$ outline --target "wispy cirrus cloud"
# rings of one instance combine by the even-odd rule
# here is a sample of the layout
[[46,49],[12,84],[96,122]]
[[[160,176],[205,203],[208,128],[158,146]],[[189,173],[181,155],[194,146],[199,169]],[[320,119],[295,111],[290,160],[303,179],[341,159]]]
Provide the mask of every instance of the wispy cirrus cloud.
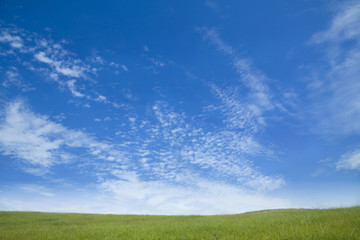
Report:
[[121,65],[121,67],[124,71],[128,72],[129,71],[126,65]]
[[84,97],[85,95],[77,90],[76,85],[75,87],[76,80],[69,80],[68,82],[67,80],[67,85],[72,94],[76,97]]
[[49,189],[41,185],[35,184],[23,184],[18,186],[18,188],[22,191],[29,193],[34,193],[39,194],[43,196],[50,197],[54,197],[57,195],[53,193]]
[[4,79],[2,83],[2,86],[6,88],[15,87],[19,89],[24,92],[26,92],[35,90],[35,87],[31,87],[31,85],[23,80],[19,73],[19,70],[15,67],[10,67],[5,73]]
[[10,27],[4,27],[1,29],[0,42],[5,44],[9,44],[14,50],[13,54],[28,54],[32,55],[34,59],[43,64],[49,65],[49,73],[57,75],[57,76],[61,75],[65,77],[78,78],[85,78],[87,73],[90,73],[96,71],[96,69],[85,63],[68,50],[64,49],[61,43],[55,43],[52,39],[39,36],[38,34],[27,32],[23,29],[12,26]]
[[336,170],[360,170],[360,150],[355,150],[346,153],[342,155],[336,165]]
[[239,77],[239,80],[249,88],[251,97],[253,102],[259,109],[259,111],[264,111],[273,109],[274,105],[272,99],[272,95],[270,90],[267,84],[267,78],[264,73],[263,73],[252,64],[251,61],[245,58],[238,55],[233,47],[225,43],[216,29],[212,28],[206,28],[204,27],[195,29],[202,34],[204,40],[208,41],[221,53],[230,58],[231,64],[235,70]]
[[327,136],[355,134],[360,134],[360,95],[358,94],[360,91],[360,67],[360,4],[355,1],[347,1],[337,6],[334,16],[328,28],[313,35],[309,41],[309,44],[322,50],[326,60],[324,64],[320,66],[311,66],[311,75],[308,79],[309,98],[312,102],[308,111],[310,118],[317,128],[313,130]]
[[[259,209],[261,204],[270,208],[283,206],[290,203],[283,199],[277,199],[266,196],[266,192],[281,187],[285,180],[279,176],[269,176],[261,173],[246,156],[260,154],[262,148],[258,148],[251,138],[231,131],[206,131],[192,123],[185,114],[176,112],[166,102],[158,102],[153,105],[152,112],[155,122],[132,118],[129,122],[133,129],[124,135],[119,135],[120,139],[112,142],[102,142],[79,130],[72,130],[52,121],[48,117],[34,113],[23,101],[17,100],[7,105],[3,113],[3,120],[0,124],[0,149],[3,155],[18,159],[22,169],[29,173],[42,176],[47,174],[58,165],[76,165],[78,174],[92,175],[97,177],[97,182],[93,184],[100,190],[99,195],[105,194],[107,201],[112,203],[105,207],[119,213],[131,213],[188,214],[196,212],[200,214],[231,213],[248,210],[249,206],[241,208],[238,203],[253,200],[250,209]],[[27,193],[38,193],[44,196],[52,196],[50,190],[40,187],[27,185],[20,189]],[[226,207],[219,202],[227,203]]]
[[212,0],[206,0],[205,3],[206,6],[215,11],[219,11],[220,8],[217,2]]
[[[63,59],[58,59],[59,56],[64,57],[65,53],[57,53],[58,49],[62,50],[60,45],[56,45],[51,47],[47,47],[46,52],[45,51],[41,51],[34,54],[35,59],[42,63],[44,63],[48,65],[53,71],[53,73],[59,74],[67,77],[71,77],[76,78],[85,77],[85,73],[90,71],[90,67],[85,65],[76,64],[72,61],[67,60]],[[77,62],[80,60],[75,60],[73,61]],[[49,43],[46,43],[46,47],[47,45]],[[49,53],[50,57],[48,55]]]
[[154,105],[153,109],[156,120],[153,124],[148,121],[138,121],[134,118],[130,123],[134,130],[124,137],[134,140],[130,141],[123,139],[123,147],[117,147],[113,144],[100,142],[87,134],[77,130],[70,130],[58,123],[53,122],[46,117],[32,112],[23,101],[18,100],[7,105],[3,113],[4,118],[0,125],[0,146],[3,155],[7,155],[21,160],[31,169],[35,171],[36,167],[43,168],[45,173],[53,166],[60,164],[71,164],[79,158],[72,154],[71,149],[83,149],[85,154],[100,161],[105,160],[127,162],[131,151],[134,164],[128,168],[139,172],[140,175],[181,183],[177,176],[187,173],[192,167],[204,169],[204,179],[217,176],[219,181],[223,175],[229,176],[234,180],[248,187],[260,190],[269,190],[280,187],[285,181],[280,177],[274,176],[265,176],[253,167],[247,156],[265,154],[267,150],[258,145],[250,136],[226,130],[212,132],[190,125],[185,114],[172,111],[170,107],[161,102]]
[[70,130],[61,125],[50,120],[45,116],[33,113],[23,101],[17,100],[6,106],[3,113],[3,119],[0,124],[0,149],[3,155],[7,155],[16,159],[20,159],[24,165],[22,167],[29,172],[38,175],[46,174],[52,166],[62,164],[70,164],[79,159],[71,151],[71,149],[84,149],[84,153],[99,160],[106,160],[110,158],[117,161],[126,161],[124,155],[110,144],[106,143],[102,143],[96,140],[92,137],[80,131]]
[[[229,58],[230,64],[238,76],[240,85],[237,85],[224,89],[212,83],[208,84],[213,94],[220,102],[212,105],[205,108],[205,111],[216,112],[221,118],[226,127],[219,133],[223,133],[228,144],[224,144],[225,153],[220,158],[229,160],[228,168],[231,173],[232,170],[244,174],[238,178],[245,180],[245,184],[249,186],[257,186],[254,188],[261,188],[265,186],[273,186],[276,188],[283,185],[285,181],[280,177],[269,177],[261,174],[254,170],[253,162],[249,160],[249,156],[255,155],[262,156],[266,158],[271,158],[276,155],[272,150],[262,146],[257,142],[256,137],[257,133],[266,126],[265,112],[272,110],[279,105],[274,98],[268,85],[268,79],[264,73],[253,65],[250,60],[240,56],[233,47],[225,43],[216,29],[203,27],[195,30],[200,32],[205,40],[209,42],[219,52]],[[245,87],[250,91],[246,96],[238,92],[238,87]]]
[[[216,29],[203,27],[195,30],[202,34],[204,40],[209,42],[220,53],[228,57],[231,65],[237,75],[240,84],[224,89],[212,83],[208,84],[213,94],[220,102],[212,105],[205,108],[205,112],[216,112],[224,124],[225,128],[212,135],[207,135],[204,139],[214,139],[214,143],[202,143],[199,152],[203,154],[203,158],[227,172],[237,172],[239,176],[235,177],[246,186],[251,186],[257,189],[274,189],[282,186],[285,182],[283,178],[278,176],[266,176],[255,170],[254,163],[248,159],[252,156],[262,156],[266,158],[271,158],[276,155],[273,151],[262,146],[256,141],[256,135],[262,128],[266,126],[265,112],[272,110],[280,104],[275,101],[268,85],[268,79],[264,73],[253,65],[250,60],[240,56],[233,47],[225,43]],[[237,91],[239,86],[248,88],[249,92],[245,97]],[[215,146],[219,143],[222,143],[223,152]],[[203,146],[212,146],[207,149],[203,149]],[[215,159],[223,159],[219,163]]]
[[335,16],[333,18],[328,29],[317,33],[312,36],[309,43],[318,44],[325,43],[325,42],[338,44],[344,41],[358,38],[360,34],[360,18],[359,14],[360,10],[360,4],[355,1],[347,1],[342,3],[335,6],[336,10]]
[[52,79],[62,87],[68,88],[75,97],[79,97],[78,92],[73,91],[74,87],[68,84],[69,78],[74,78],[83,80],[87,80],[87,75],[95,73],[97,69],[85,63],[68,50],[64,49],[61,43],[56,43],[51,39],[42,37],[37,34],[28,32],[22,29],[12,26],[10,27],[3,27],[1,30],[0,42],[4,44],[9,44],[10,50],[5,51],[5,47],[3,51],[7,58],[15,57],[21,55],[30,57],[29,61],[19,62],[22,65],[35,72],[39,72],[45,75],[48,79]]
[[[142,58],[143,57],[151,64],[146,64],[145,69],[151,71],[155,74],[158,74],[160,71],[160,69],[170,64],[168,63],[172,61],[166,61],[160,56],[152,56],[152,54],[150,54],[150,50],[148,46],[144,45],[143,48]],[[124,68],[123,69],[126,71]]]
[[239,129],[248,132],[249,134],[253,134],[257,132],[259,127],[265,124],[263,118],[261,117],[261,113],[254,103],[250,103],[245,101],[240,97],[241,95],[235,89],[231,89],[225,90],[220,88],[214,84],[209,84],[210,87],[215,96],[221,101],[221,104],[217,107],[222,113],[225,117],[224,121],[229,129]]
[[[68,50],[64,46],[65,42],[56,42],[49,37],[43,37],[36,33],[28,32],[15,26],[3,26],[0,31],[0,51],[2,56],[22,66],[33,72],[37,73],[45,81],[58,84],[61,90],[67,89],[72,96],[76,98],[82,98],[89,101],[97,101],[97,97],[98,93],[94,93],[91,86],[94,81],[93,77],[96,76],[97,72],[106,64],[120,68],[128,72],[128,68],[124,65],[120,65],[113,62],[108,63],[99,56],[92,58],[81,59],[74,53]],[[18,80],[22,77],[19,75],[16,82],[14,77],[2,84],[22,86],[23,90],[27,90],[32,89],[32,85],[23,83]],[[121,104],[118,104],[110,100],[101,102],[119,108]],[[82,85],[82,91],[81,93],[76,85]],[[9,69],[9,74],[17,72]],[[25,60],[19,61],[20,58]]]
[[253,194],[231,185],[197,178],[197,179],[192,178],[193,185],[189,186],[175,185],[159,181],[154,181],[142,182],[136,179],[129,181],[113,180],[105,181],[98,187],[107,192],[112,199],[109,201],[114,201],[118,204],[112,206],[111,212],[133,213],[140,214],[164,214],[168,215],[201,214],[227,214],[243,212],[249,210],[285,207],[289,207],[293,205],[285,199],[275,198],[260,194]]
[[[12,191],[1,192],[0,201],[0,206],[3,210],[12,211],[36,211],[61,212],[125,214],[157,214],[161,215],[216,214],[232,214],[261,209],[288,208],[295,206],[286,199],[267,196],[262,194],[253,194],[242,190],[235,186],[198,179],[192,179],[197,185],[197,187],[181,186],[159,181],[142,181],[135,178],[126,180],[116,179],[110,179],[103,181],[95,188],[82,188],[75,192],[67,192],[66,190],[56,189],[56,196],[54,189],[37,184],[25,184],[18,186]],[[14,197],[15,194],[22,197]]]
[[236,92],[238,86],[232,86],[231,89],[222,89],[214,84],[210,83],[209,86],[214,94],[222,103],[220,107],[222,112],[227,118],[227,126],[231,128],[243,129],[245,131],[257,132],[260,127],[266,125],[265,118],[262,116],[264,112],[274,109],[278,105],[273,98],[271,91],[267,84],[268,79],[264,73],[253,65],[250,60],[240,56],[233,47],[225,43],[216,29],[203,27],[201,28],[196,28],[196,31],[202,34],[204,40],[209,42],[215,47],[217,51],[226,56],[229,57],[230,64],[237,74],[239,78],[239,82],[249,89],[249,93],[245,97]]
[[[118,129],[116,139],[109,141],[101,141],[83,131],[70,129],[50,119],[46,116],[33,112],[25,102],[17,100],[6,105],[3,112],[3,119],[0,124],[0,149],[2,154],[16,160],[23,170],[30,174],[43,176],[48,174],[58,166],[76,166],[79,174],[91,175],[98,179],[95,185],[108,194],[113,201],[127,200],[128,208],[138,212],[142,205],[149,213],[151,208],[160,213],[175,207],[190,213],[203,204],[207,205],[212,210],[200,209],[199,213],[221,212],[225,210],[216,205],[224,199],[232,206],[236,203],[223,197],[215,201],[206,200],[214,197],[219,190],[228,196],[235,191],[238,200],[246,198],[257,200],[262,203],[269,198],[263,195],[267,192],[279,188],[285,184],[284,177],[262,173],[251,159],[262,155],[271,156],[272,151],[261,146],[255,139],[255,135],[263,124],[262,112],[270,109],[270,94],[265,86],[264,79],[252,69],[251,64],[236,56],[231,47],[224,44],[219,36],[209,30],[204,29],[221,52],[232,59],[232,65],[239,75],[241,80],[251,91],[250,97],[252,101],[243,102],[235,93],[219,88],[213,84],[209,85],[218,103],[213,111],[218,113],[223,124],[216,126],[207,126],[206,122],[195,121],[193,116],[187,116],[183,111],[177,111],[165,101],[155,101],[147,110],[147,114],[143,116],[129,115],[127,124],[122,124],[125,130]],[[114,107],[121,107],[99,92],[88,93],[87,89],[89,77],[95,74],[97,70],[92,64],[104,64],[106,60],[97,57],[88,62],[77,58],[72,52],[65,50],[61,44],[18,29],[14,28],[2,30],[13,37],[6,36],[3,42],[12,48],[12,54],[25,54],[30,58],[25,66],[35,72],[40,72],[81,100],[91,100],[98,103],[113,104]],[[149,48],[145,49],[146,60],[150,62],[150,69],[156,72],[167,65],[160,57],[148,57]],[[128,70],[125,65],[111,64],[111,66]],[[170,199],[174,199],[175,203],[162,207]],[[191,200],[187,200],[190,195],[197,196]],[[11,45],[14,41],[22,44]],[[179,193],[187,197],[177,197]],[[129,189],[127,193],[120,189]],[[128,94],[129,100],[134,97]]]
[[222,129],[217,128],[205,130],[194,122],[184,113],[176,112],[164,102],[157,102],[153,107],[153,112],[156,122],[139,123],[134,129],[145,141],[140,138],[131,138],[136,140],[139,146],[138,159],[140,166],[144,168],[145,174],[155,175],[168,181],[182,183],[183,179],[180,176],[186,173],[191,169],[197,173],[201,173],[203,178],[208,179],[216,179],[220,181],[229,180],[229,182],[236,182],[244,187],[265,191],[274,189],[282,186],[285,182],[283,178],[279,176],[266,176],[257,170],[248,158],[252,156],[259,156],[263,154],[272,155],[271,151],[264,148],[255,141],[252,135],[245,132],[239,132],[231,130],[226,127]]

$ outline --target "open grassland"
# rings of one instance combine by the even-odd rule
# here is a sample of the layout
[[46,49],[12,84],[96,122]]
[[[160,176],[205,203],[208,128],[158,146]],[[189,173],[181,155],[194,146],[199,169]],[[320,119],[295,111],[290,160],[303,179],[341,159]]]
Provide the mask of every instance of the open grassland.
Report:
[[180,240],[191,239],[267,239],[271,240],[284,239],[360,239],[360,207],[319,210],[296,209],[261,211],[236,215],[206,216],[151,216],[129,215],[105,215],[83,214],[45,213],[23,212],[0,212],[0,239],[105,239],[176,239]]

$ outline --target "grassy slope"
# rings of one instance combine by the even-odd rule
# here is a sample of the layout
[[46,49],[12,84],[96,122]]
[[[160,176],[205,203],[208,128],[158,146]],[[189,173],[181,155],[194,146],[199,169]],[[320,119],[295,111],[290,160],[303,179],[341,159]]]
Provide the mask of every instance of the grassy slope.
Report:
[[49,213],[9,212],[0,212],[0,239],[120,239],[219,239],[337,239],[360,239],[360,207],[320,210],[310,210],[296,209],[263,211],[234,215],[210,216],[151,216],[73,214]]

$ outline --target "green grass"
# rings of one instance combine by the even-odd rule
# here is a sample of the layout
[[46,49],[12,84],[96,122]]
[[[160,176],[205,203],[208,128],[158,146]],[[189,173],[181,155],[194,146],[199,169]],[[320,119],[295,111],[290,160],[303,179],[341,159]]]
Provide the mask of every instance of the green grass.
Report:
[[347,208],[318,210],[296,209],[262,211],[233,215],[209,216],[152,216],[130,215],[105,215],[83,214],[45,213],[25,212],[0,212],[0,239],[105,239],[179,239],[267,239],[271,240],[282,239],[360,239],[360,207]]

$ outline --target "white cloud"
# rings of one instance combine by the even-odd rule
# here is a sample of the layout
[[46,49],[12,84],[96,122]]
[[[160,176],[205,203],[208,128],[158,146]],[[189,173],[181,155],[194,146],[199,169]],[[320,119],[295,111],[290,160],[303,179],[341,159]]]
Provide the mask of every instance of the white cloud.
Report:
[[233,129],[242,129],[242,130],[254,133],[258,131],[258,127],[263,124],[262,120],[261,113],[255,105],[251,103],[247,103],[242,99],[240,99],[241,94],[237,94],[236,89],[231,89],[226,91],[221,89],[213,84],[208,84],[216,97],[219,98],[222,104],[217,107],[226,117],[225,122],[228,128]]
[[[248,192],[236,186],[214,181],[208,181],[190,176],[189,181],[191,185],[183,186],[176,184],[172,184],[155,180],[151,181],[140,181],[135,174],[127,176],[126,180],[119,171],[120,178],[114,179],[101,180],[96,186],[88,185],[69,190],[62,187],[47,189],[37,183],[35,189],[40,188],[45,195],[41,195],[38,191],[26,191],[19,189],[19,185],[9,186],[10,191],[3,188],[0,197],[0,209],[7,211],[28,211],[61,212],[124,214],[143,214],[180,215],[197,214],[201,215],[214,214],[233,214],[257,210],[284,208],[320,208],[327,208],[335,206],[353,206],[358,204],[359,194],[355,186],[352,190],[341,187],[337,189],[328,191],[323,189],[316,189],[312,191],[295,189],[291,194],[291,200],[281,197],[274,197],[267,195]],[[48,197],[46,193],[52,194],[56,192],[56,197]],[[25,188],[32,189],[31,185]]]
[[119,64],[114,62],[110,62],[110,66],[112,66],[116,68],[118,68],[120,65]]
[[84,97],[85,95],[76,90],[76,85],[75,87],[76,80],[69,80],[68,82],[67,80],[67,85],[72,94],[76,97]]
[[149,62],[150,60],[154,66],[157,67],[164,67],[166,65],[163,61],[159,60],[161,59],[149,58]]
[[[149,170],[152,174],[169,181],[182,182],[179,176],[192,167],[202,169],[205,178],[221,179],[224,178],[230,179],[245,187],[261,191],[268,191],[281,187],[285,182],[282,177],[276,176],[265,176],[253,167],[253,163],[247,159],[250,156],[262,156],[266,158],[272,157],[273,152],[259,145],[254,139],[252,134],[247,132],[232,131],[226,127],[222,129],[217,128],[213,131],[205,131],[201,128],[192,125],[190,119],[183,113],[174,112],[165,102],[159,102],[153,106],[154,115],[159,123],[141,127],[149,137],[145,137],[146,141],[140,142],[141,147],[138,147],[145,155],[139,152],[139,158],[148,158],[144,162],[145,168]],[[136,130],[140,131],[139,126]]]
[[[98,55],[95,62],[91,60],[84,61],[78,58],[75,53],[69,51],[63,48],[61,44],[55,42],[50,38],[44,38],[39,35],[40,34],[28,32],[20,28],[13,26],[7,28],[5,27],[0,30],[0,43],[10,44],[12,48],[11,54],[5,54],[9,57],[18,57],[22,56],[27,58],[31,57],[33,61],[26,61],[22,62],[23,66],[32,71],[39,73],[47,79],[51,79],[60,86],[61,89],[68,89],[74,97],[81,97],[88,96],[88,100],[95,100],[90,93],[87,93],[88,85],[91,84],[90,77],[99,70],[95,64],[106,60],[102,60]],[[84,93],[81,93],[75,88],[75,78],[77,84],[81,83]],[[115,103],[108,101],[103,102],[111,104],[116,108]],[[19,79],[22,77],[20,75],[17,79],[17,85],[20,85]],[[125,65],[121,66],[125,70],[127,69]],[[22,90],[26,89],[24,84]],[[7,81],[8,86],[11,81]]]
[[101,65],[104,65],[105,62],[103,58],[99,56],[96,56],[92,58],[91,61],[94,61],[92,62],[97,63]]
[[[177,211],[192,213],[198,209],[199,213],[228,212],[237,202],[252,200],[261,203],[273,200],[260,194],[281,187],[285,182],[281,176],[268,176],[260,171],[249,158],[263,154],[267,157],[273,153],[259,145],[253,136],[261,122],[261,114],[264,109],[269,109],[269,94],[261,74],[257,73],[249,63],[236,56],[231,47],[224,44],[215,34],[212,39],[219,50],[231,57],[233,67],[251,90],[255,104],[244,103],[233,94],[218,88],[214,85],[212,89],[221,103],[218,108],[221,112],[220,116],[227,125],[222,128],[205,129],[181,112],[176,112],[164,102],[157,102],[152,109],[154,123],[142,118],[129,116],[131,131],[118,135],[120,142],[112,144],[99,142],[83,132],[70,130],[60,124],[52,122],[46,117],[34,113],[19,101],[9,104],[4,114],[5,118],[0,127],[0,134],[5,137],[0,138],[0,149],[3,155],[22,160],[28,166],[23,168],[26,172],[37,175],[42,175],[47,173],[58,164],[74,163],[80,157],[71,155],[73,148],[82,148],[86,157],[95,160],[82,163],[88,167],[88,171],[99,175],[100,188],[110,192],[110,202],[115,195],[115,202],[121,202],[117,185],[125,189],[130,188],[125,198],[128,204],[120,205],[134,211],[140,211],[139,205],[144,204],[149,207],[146,211],[150,211],[152,206],[159,213],[163,212],[161,205],[168,209],[177,207]],[[31,53],[36,61],[47,67],[48,75],[62,86],[67,88],[76,97],[85,97],[84,93],[79,92],[76,85],[84,79],[91,68],[80,60],[76,60],[73,54],[48,40],[39,41]],[[166,65],[160,58],[147,58],[151,63],[151,67],[154,71]],[[105,96],[97,93],[94,98],[86,94],[87,99],[116,105]],[[196,184],[189,182],[189,176],[198,176]],[[220,191],[228,198],[214,199]],[[221,201],[228,203],[229,208],[219,208]],[[178,191],[188,197],[175,197]],[[137,198],[146,192],[146,198]],[[118,65],[126,71],[126,65]],[[191,195],[196,197],[192,200],[188,200]],[[168,201],[175,198],[174,204]],[[239,207],[233,211],[242,211]],[[201,208],[207,205],[209,209]],[[116,209],[121,212],[126,209]],[[14,117],[18,123],[14,124]],[[127,162],[122,166],[120,162]],[[256,192],[255,196],[249,192]],[[14,139],[8,138],[10,134]],[[156,189],[162,187],[162,191]],[[209,184],[209,179],[213,179]]]
[[[147,57],[149,56],[145,55],[148,62],[149,61],[151,64],[147,66],[145,66],[145,69],[152,71],[154,74],[158,74],[160,71],[160,69],[166,66],[167,66],[167,62],[166,64],[162,59],[161,61],[161,56],[151,57]],[[146,49],[145,47],[144,49]],[[146,51],[145,52],[146,54]]]
[[61,144],[64,144],[63,139],[51,139],[49,135],[58,135],[64,130],[62,126],[48,121],[46,117],[33,115],[22,103],[18,101],[11,104],[7,107],[4,120],[1,124],[0,131],[0,135],[1,151],[6,155],[16,156],[17,157],[26,160],[29,164],[44,166],[49,166],[56,162],[61,162],[61,152],[57,152],[59,149]]
[[[62,44],[54,42],[51,38],[44,38],[36,33],[31,33],[14,26],[10,27],[0,29],[0,43],[10,44],[12,48],[10,54],[6,53],[2,53],[8,57],[18,57],[21,55],[26,58],[31,57],[32,61],[26,61],[22,62],[23,66],[32,71],[41,74],[41,78],[45,76],[45,80],[51,79],[60,86],[61,90],[68,89],[75,98],[86,97],[87,100],[95,101],[110,105],[116,108],[124,107],[124,105],[112,101],[92,90],[90,86],[94,81],[90,78],[95,75],[99,69],[98,64],[103,65],[107,62],[99,56],[95,56],[91,58],[79,59],[76,54],[63,48]],[[15,85],[25,91],[34,90],[19,80],[21,76],[15,77],[16,71],[10,71],[6,74],[9,76],[2,84],[8,86]],[[126,65],[120,65],[111,61],[109,65],[117,68],[121,67],[125,71],[129,71]],[[153,65],[157,67],[161,67],[165,64],[159,60],[152,59]],[[76,88],[76,84],[81,86],[82,93]]]
[[121,67],[123,70],[128,72],[129,71],[127,67],[125,65],[121,65]]
[[219,51],[223,53],[228,56],[233,57],[234,53],[235,55],[233,48],[230,46],[224,43],[219,34],[215,29],[201,28],[197,28],[196,30],[201,33],[203,34],[204,39],[210,41],[217,49]]
[[94,100],[94,101],[106,104],[110,104],[111,105],[115,108],[119,109],[126,106],[126,104],[121,104],[120,102],[120,104],[116,102],[114,102],[110,100],[105,96],[97,93],[97,97],[93,98],[89,97],[89,99]]
[[36,53],[34,56],[38,61],[49,64],[53,64],[54,62],[54,61],[47,57],[44,52],[38,52],[40,53]]
[[10,69],[6,71],[4,81],[2,82],[2,86],[8,88],[14,86],[20,89],[24,92],[31,91],[35,90],[36,89],[29,84],[25,83],[21,77],[17,68],[15,67],[11,67]]
[[[287,199],[270,197],[265,195],[257,194],[250,194],[232,186],[204,181],[198,184],[196,188],[180,186],[164,183],[157,181],[143,182],[135,180],[106,180],[99,184],[96,189],[84,188],[73,192],[57,191],[56,197],[51,197],[52,192],[48,189],[44,189],[36,185],[34,190],[32,186],[25,186],[29,191],[20,190],[22,194],[7,191],[1,194],[0,201],[0,209],[8,211],[34,211],[57,212],[99,213],[120,214],[159,214],[164,215],[213,214],[222,214],[226,213],[231,214],[255,210],[294,207]],[[44,194],[40,195],[39,191]]]
[[345,153],[345,154],[341,156],[339,161],[337,162],[336,169],[339,170],[360,170],[360,150],[356,150],[354,151]]
[[[284,183],[283,177],[263,175],[245,156],[262,153],[261,148],[249,136],[229,131],[205,131],[192,125],[185,114],[174,112],[165,102],[159,102],[153,106],[153,113],[157,121],[153,123],[139,119],[132,121],[133,130],[117,137],[122,138],[117,144],[100,142],[83,132],[70,130],[60,124],[50,121],[47,117],[34,113],[22,101],[16,101],[9,104],[3,114],[4,118],[0,125],[0,149],[2,154],[22,161],[24,171],[36,175],[45,175],[59,164],[76,164],[80,157],[72,155],[72,149],[84,150],[86,161],[79,161],[77,169],[81,172],[83,168],[85,173],[98,176],[97,185],[100,191],[97,193],[102,203],[94,207],[87,199],[83,199],[85,208],[80,208],[76,211],[95,212],[166,214],[200,214],[233,213],[258,209],[290,206],[288,201],[265,196],[265,192],[281,187]],[[38,187],[29,185],[21,188],[28,193],[38,193],[44,196],[51,196],[51,191]],[[51,210],[74,211],[73,207],[60,204]],[[46,206],[36,205],[31,210],[42,209]],[[11,203],[7,208],[15,209]]]
[[313,66],[312,71],[308,85],[309,92],[309,100],[312,102],[309,109],[307,118],[312,120],[312,124],[316,127],[315,131],[319,132],[328,136],[342,134],[360,134],[360,83],[359,79],[360,73],[360,4],[356,2],[346,2],[338,7],[335,15],[328,29],[313,35],[309,42],[315,46],[323,49],[327,62],[321,66]]
[[341,4],[336,6],[336,10],[337,12],[335,16],[332,20],[330,26],[327,30],[314,34],[310,40],[310,43],[317,44],[323,43],[325,42],[329,42],[337,44],[346,40],[357,38],[360,36],[360,3],[353,1],[349,1],[347,2],[341,2]]
[[90,71],[88,66],[84,66],[78,65],[72,60],[70,60],[60,59],[64,56],[57,56],[52,52],[53,50],[49,48],[48,49],[55,59],[59,59],[60,60],[55,60],[48,57],[45,52],[41,51],[37,53],[34,54],[34,57],[39,61],[47,64],[57,73],[67,77],[74,77],[76,78],[85,77],[85,73]]
[[220,11],[218,10],[220,9],[217,2],[215,1],[210,0],[206,0],[205,3],[206,6],[216,11]]
[[137,101],[138,99],[138,97],[133,94],[129,89],[123,89],[123,96],[127,99],[131,101]]
[[231,59],[231,64],[237,73],[240,78],[241,82],[245,84],[249,88],[251,97],[253,102],[259,110],[260,112],[273,109],[274,105],[272,102],[272,95],[268,86],[267,85],[267,77],[248,60],[237,55],[234,49],[230,46],[225,43],[221,38],[219,34],[215,29],[201,28],[195,29],[203,35],[204,39],[208,41],[215,46],[218,51],[227,56]]
[[16,48],[22,48],[23,46],[23,41],[21,37],[19,36],[14,36],[9,33],[10,32],[4,31],[3,31],[0,36],[0,42],[5,43],[9,43],[11,47]]
[[100,142],[80,131],[69,130],[60,124],[50,121],[47,117],[33,113],[22,101],[16,101],[9,104],[6,108],[4,113],[4,118],[0,124],[0,150],[3,155],[7,155],[17,159],[21,159],[27,165],[24,170],[29,169],[29,172],[34,172],[38,168],[46,174],[49,168],[58,164],[67,164],[76,160],[78,158],[71,154],[70,148],[83,148],[89,154],[99,160],[106,160],[107,157],[112,157],[118,161],[125,161],[123,153],[119,151],[113,146],[109,144]]
[[104,119],[96,118],[93,120],[96,122],[109,121],[113,120],[109,117],[105,117]]
[[109,180],[100,184],[98,188],[108,192],[113,199],[112,202],[117,204],[112,206],[112,212],[124,213],[147,214],[185,215],[190,214],[226,214],[237,213],[254,210],[290,207],[291,203],[284,199],[274,198],[259,194],[251,194],[233,186],[221,183],[205,181],[200,179],[195,180],[193,186],[182,186],[169,184],[157,181],[142,182],[134,179],[128,181],[116,180]]
[[19,189],[22,191],[30,193],[34,193],[49,197],[54,197],[57,195],[53,193],[52,194],[50,190],[43,186],[35,184],[22,184],[24,185],[19,185]]
[[94,101],[102,102],[106,102],[107,100],[107,98],[106,97],[102,95],[98,95],[98,97],[94,99],[96,100]]

